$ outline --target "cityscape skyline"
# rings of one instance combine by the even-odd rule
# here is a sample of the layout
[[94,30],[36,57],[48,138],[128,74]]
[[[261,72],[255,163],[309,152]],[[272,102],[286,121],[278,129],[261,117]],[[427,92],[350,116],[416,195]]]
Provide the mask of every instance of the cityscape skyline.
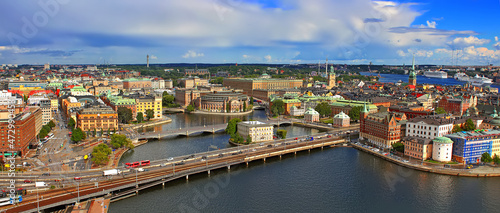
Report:
[[219,0],[207,1],[193,0],[178,2],[151,1],[147,4],[133,1],[93,1],[47,0],[28,5],[15,1],[5,1],[1,3],[3,10],[0,16],[3,20],[10,20],[0,27],[0,64],[105,64],[146,64],[146,54],[151,64],[166,63],[317,63],[328,58],[330,63],[347,64],[410,64],[414,53],[418,64],[475,65],[498,64],[500,57],[499,31],[495,27],[495,16],[500,8],[500,1],[473,2],[425,1],[380,1],[358,0],[346,2],[320,0],[312,1]]

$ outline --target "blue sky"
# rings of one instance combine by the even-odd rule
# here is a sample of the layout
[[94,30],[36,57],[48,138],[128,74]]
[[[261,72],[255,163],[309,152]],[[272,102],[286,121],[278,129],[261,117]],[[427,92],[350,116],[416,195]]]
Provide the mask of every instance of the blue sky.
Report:
[[147,53],[151,63],[317,63],[327,58],[335,63],[350,64],[365,64],[371,62],[378,64],[409,64],[414,53],[418,64],[450,64],[469,65],[500,64],[500,27],[498,15],[500,11],[500,0],[470,0],[466,1],[436,0],[427,1],[313,0],[306,1],[298,0],[188,0],[176,1],[154,0],[145,1],[127,0],[47,0],[33,1],[30,6],[24,1],[6,0],[0,2],[0,64],[71,64],[134,63],[145,63]]

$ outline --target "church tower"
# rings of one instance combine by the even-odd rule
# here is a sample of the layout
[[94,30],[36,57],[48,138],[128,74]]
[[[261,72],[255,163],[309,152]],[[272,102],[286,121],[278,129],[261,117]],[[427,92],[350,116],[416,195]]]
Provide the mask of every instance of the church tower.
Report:
[[330,89],[336,86],[336,78],[334,70],[334,68],[335,67],[331,66],[330,71],[331,72],[327,73],[328,81],[328,89]]
[[417,77],[415,71],[415,60],[413,55],[412,65],[412,69],[409,73],[409,83],[408,81],[409,85],[417,86],[416,85],[416,81]]

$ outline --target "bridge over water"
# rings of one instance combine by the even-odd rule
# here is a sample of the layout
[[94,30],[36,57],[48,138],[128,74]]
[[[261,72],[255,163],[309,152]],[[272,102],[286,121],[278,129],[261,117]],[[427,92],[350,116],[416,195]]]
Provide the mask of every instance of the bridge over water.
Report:
[[283,140],[267,142],[261,145],[259,144],[224,149],[201,153],[194,155],[179,157],[179,160],[164,160],[152,161],[150,166],[145,167],[151,171],[137,173],[137,170],[129,171],[124,171],[122,175],[112,176],[110,180],[99,181],[98,183],[86,181],[82,178],[81,183],[77,186],[73,186],[41,192],[42,199],[31,194],[23,197],[23,202],[4,210],[7,212],[33,212],[40,208],[40,210],[48,209],[60,206],[70,205],[81,200],[90,199],[96,197],[104,196],[113,200],[117,200],[136,195],[142,190],[164,184],[170,181],[181,178],[190,178],[188,176],[206,172],[209,176],[211,171],[223,168],[230,170],[232,165],[245,164],[248,166],[249,161],[262,160],[265,162],[267,158],[278,157],[288,154],[297,154],[297,152],[327,147],[347,142],[343,137],[326,137],[325,134],[313,136],[317,139],[313,141],[305,140],[305,137],[300,137],[299,140]]

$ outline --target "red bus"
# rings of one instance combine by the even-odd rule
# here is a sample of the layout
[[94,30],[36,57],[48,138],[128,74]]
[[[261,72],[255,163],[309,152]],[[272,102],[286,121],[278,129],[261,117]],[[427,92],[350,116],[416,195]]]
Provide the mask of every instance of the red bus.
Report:
[[141,166],[145,166],[150,165],[150,160],[143,160],[145,161],[141,161]]
[[124,164],[128,167],[126,168],[134,168],[139,166],[141,164],[138,162],[134,162],[132,163],[128,163]]

